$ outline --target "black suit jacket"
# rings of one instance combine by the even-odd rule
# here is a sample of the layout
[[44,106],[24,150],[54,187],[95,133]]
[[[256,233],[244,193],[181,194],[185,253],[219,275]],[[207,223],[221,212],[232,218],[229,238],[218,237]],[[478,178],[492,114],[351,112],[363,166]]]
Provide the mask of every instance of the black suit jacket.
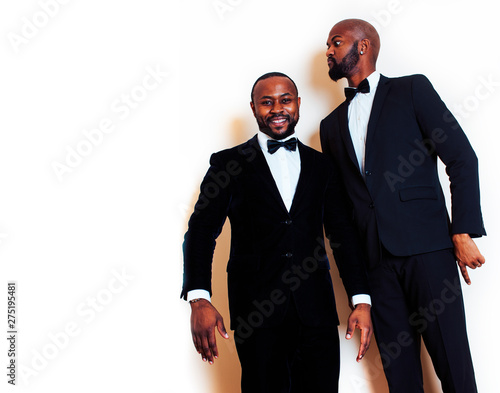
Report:
[[[344,102],[321,122],[320,131],[323,152],[332,157],[341,169],[343,180],[354,207],[357,225],[367,246],[372,265],[376,264],[380,256],[380,243],[395,256],[408,256],[452,247],[450,233],[468,233],[474,237],[485,235],[480,206],[480,202],[477,158],[467,138],[457,122],[440,98],[426,77],[421,74],[397,78],[389,78],[381,76],[374,100],[367,131],[364,176],[360,173],[348,127],[347,113],[348,103]],[[437,165],[438,156],[444,163],[451,182],[452,208],[452,218],[450,222],[438,176]]]
[[242,323],[248,324],[253,328],[275,326],[281,322],[292,296],[302,321],[309,326],[326,326],[338,324],[328,261],[323,243],[323,224],[333,246],[335,258],[348,295],[369,293],[362,255],[342,184],[338,181],[337,172],[327,157],[299,142],[298,147],[301,159],[301,172],[290,212],[285,208],[256,136],[244,144],[213,154],[210,160],[211,165],[202,183],[200,196],[190,219],[184,243],[184,283],[181,297],[193,289],[205,289],[211,292],[211,268],[215,242],[228,216],[231,224],[231,248],[227,267],[229,304],[232,330]]

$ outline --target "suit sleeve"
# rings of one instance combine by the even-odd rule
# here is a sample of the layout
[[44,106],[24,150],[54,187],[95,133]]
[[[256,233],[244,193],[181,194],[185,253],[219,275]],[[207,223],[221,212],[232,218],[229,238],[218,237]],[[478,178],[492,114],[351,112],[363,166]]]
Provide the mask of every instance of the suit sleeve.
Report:
[[417,75],[413,78],[412,87],[412,97],[416,116],[423,135],[427,140],[445,165],[450,181],[450,185],[452,205],[452,213],[451,234],[467,233],[474,237],[479,237],[486,234],[484,227],[480,205],[479,177],[478,172],[478,161],[476,155],[463,131],[455,118],[448,109],[426,77],[422,75]]
[[370,294],[365,265],[365,258],[362,245],[357,231],[355,227],[351,206],[349,202],[342,182],[339,176],[339,171],[332,161],[330,173],[331,174],[327,188],[326,194],[324,214],[324,221],[325,233],[330,243],[340,275],[347,293],[350,298],[355,295],[360,294]]
[[210,167],[201,184],[199,197],[189,221],[183,244],[184,260],[184,276],[181,297],[186,298],[188,291],[195,289],[205,289],[212,295],[211,283],[212,273],[212,261],[217,238],[221,232],[228,213],[231,196],[231,178],[226,171],[220,155],[214,153],[210,160]]

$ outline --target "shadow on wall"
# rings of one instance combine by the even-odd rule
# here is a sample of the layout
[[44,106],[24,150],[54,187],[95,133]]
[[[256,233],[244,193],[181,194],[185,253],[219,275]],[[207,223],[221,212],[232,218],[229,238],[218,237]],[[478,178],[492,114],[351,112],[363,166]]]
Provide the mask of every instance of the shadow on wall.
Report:
[[209,369],[212,382],[206,385],[213,387],[206,392],[217,393],[240,392],[241,369],[235,346],[234,337],[234,332],[229,329],[230,321],[228,303],[227,280],[226,267],[229,256],[230,244],[230,225],[228,219],[225,224],[222,232],[217,241],[216,251],[214,255],[213,276],[213,287],[214,295],[212,301],[214,305],[223,317],[225,326],[230,338],[225,340],[217,332],[217,341],[219,352],[219,357]]
[[[230,249],[230,225],[227,219],[218,239],[214,253],[212,269],[212,287],[213,293],[211,302],[223,317],[225,326],[230,338],[225,340],[216,331],[216,336],[219,356],[212,366],[203,362],[197,354],[197,363],[193,365],[193,378],[203,379],[202,384],[206,386],[204,393],[240,393],[241,370],[234,342],[234,334],[229,328],[230,324],[228,302],[228,297],[226,268]],[[239,144],[249,139],[246,133],[247,128],[243,119],[235,118],[230,125],[232,146]],[[190,215],[200,194],[198,187],[194,192],[192,197]],[[196,354],[195,345],[190,345],[189,350]],[[207,164],[206,170],[208,170],[208,155],[205,160]],[[187,221],[183,231],[187,231]],[[200,184],[204,174],[200,178]]]
[[[212,387],[206,391],[212,393],[237,393],[241,392],[240,382],[241,378],[241,369],[235,346],[234,337],[234,332],[229,329],[230,323],[228,301],[227,276],[226,268],[230,250],[230,225],[229,220],[227,220],[218,239],[214,255],[212,275],[213,297],[212,302],[224,319],[225,326],[230,338],[226,340],[221,337],[217,334],[217,343],[219,351],[219,357],[209,369],[209,377],[212,380],[206,385]],[[248,128],[244,119],[234,118],[230,125],[231,146],[235,146],[244,142],[252,136],[247,133]]]
[[[320,98],[324,104],[325,113],[323,113],[321,118],[325,117],[333,110],[345,100],[344,89],[347,84],[346,80],[344,79],[336,83],[331,80],[328,74],[328,66],[326,60],[325,52],[319,52],[311,58],[310,71],[308,82],[309,88],[314,91],[314,94]],[[313,135],[318,138],[318,143],[310,146],[321,151],[319,144],[319,133],[317,132]],[[321,120],[322,119],[318,118],[318,127]]]

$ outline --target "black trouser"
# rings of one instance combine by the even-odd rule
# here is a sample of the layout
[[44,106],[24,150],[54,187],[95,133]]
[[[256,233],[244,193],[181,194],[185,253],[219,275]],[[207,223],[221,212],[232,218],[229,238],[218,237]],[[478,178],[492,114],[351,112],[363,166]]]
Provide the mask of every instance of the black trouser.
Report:
[[464,306],[457,266],[451,249],[429,253],[406,257],[395,257],[384,251],[380,265],[370,272],[369,276],[372,293],[372,316],[375,333],[389,387],[391,393],[424,393],[423,386],[420,353],[421,336],[432,360],[436,373],[441,381],[443,393],[473,393],[477,391],[467,335]]
[[242,369],[242,393],[338,393],[339,366],[339,345],[338,330],[336,326],[328,327],[307,327],[300,320],[297,314],[295,304],[291,302],[283,322],[277,327],[255,329],[250,337],[240,340],[235,333],[236,346]]

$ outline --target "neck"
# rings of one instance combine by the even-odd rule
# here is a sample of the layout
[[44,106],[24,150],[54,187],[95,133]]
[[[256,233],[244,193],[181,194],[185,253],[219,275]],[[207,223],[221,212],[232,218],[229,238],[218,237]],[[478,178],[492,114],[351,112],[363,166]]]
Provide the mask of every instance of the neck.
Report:
[[373,66],[366,69],[362,70],[361,70],[357,73],[351,76],[347,77],[349,87],[357,87],[360,83],[362,81],[372,74],[375,70],[375,66]]
[[287,133],[281,134],[274,134],[273,132],[266,128],[263,128],[259,130],[262,134],[266,135],[267,137],[274,140],[281,141],[290,137],[295,136],[295,130],[292,130],[291,133],[285,132]]

